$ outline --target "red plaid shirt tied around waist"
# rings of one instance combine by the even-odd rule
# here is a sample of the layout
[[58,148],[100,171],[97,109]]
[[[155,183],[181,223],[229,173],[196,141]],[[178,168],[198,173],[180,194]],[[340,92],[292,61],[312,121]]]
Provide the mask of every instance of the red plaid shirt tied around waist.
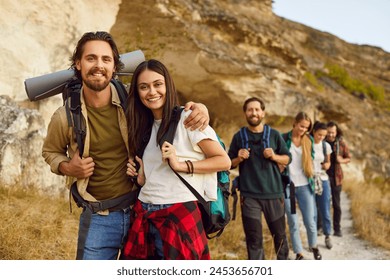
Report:
[[163,209],[151,212],[148,212],[142,208],[141,202],[138,200],[133,208],[134,214],[132,218],[132,225],[129,230],[128,234],[128,238],[123,250],[123,259],[149,259],[153,258],[154,252],[154,240],[148,239],[149,223],[153,223],[160,233],[163,245],[164,259],[177,260],[210,260],[208,244],[201,218],[201,215],[196,202],[177,203],[168,208]]

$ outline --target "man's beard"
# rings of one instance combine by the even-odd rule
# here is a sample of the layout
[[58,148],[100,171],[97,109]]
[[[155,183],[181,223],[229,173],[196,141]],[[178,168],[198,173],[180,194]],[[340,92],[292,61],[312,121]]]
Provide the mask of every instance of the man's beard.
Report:
[[[94,69],[92,70],[91,70],[87,73],[87,77],[84,81],[85,86],[94,91],[99,92],[103,90],[109,85],[110,81],[106,76],[107,72],[103,70],[104,71],[98,71]],[[92,75],[96,72],[100,72],[103,76],[105,78],[107,78],[107,79],[102,81],[98,80],[89,80],[88,77],[95,77]]]
[[98,82],[94,81],[92,82],[88,80],[85,80],[84,82],[85,86],[94,91],[99,92],[103,90],[108,86],[110,82],[109,80],[105,80],[102,82]]
[[255,127],[261,124],[262,120],[262,118],[258,117],[260,118],[258,118],[255,120],[251,118],[247,118],[247,122],[250,126]]
[[325,140],[329,142],[334,142],[336,139],[336,137],[326,137]]

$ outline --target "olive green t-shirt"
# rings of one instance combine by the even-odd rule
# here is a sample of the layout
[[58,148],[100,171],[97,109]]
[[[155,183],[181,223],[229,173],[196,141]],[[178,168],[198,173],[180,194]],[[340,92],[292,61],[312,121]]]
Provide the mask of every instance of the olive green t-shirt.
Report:
[[88,121],[90,132],[90,146],[89,155],[93,158],[95,165],[93,175],[90,177],[87,191],[98,200],[104,200],[114,198],[129,192],[130,188],[130,183],[129,178],[126,174],[126,166],[128,158],[127,150],[119,128],[117,109],[115,105],[111,104],[105,107],[97,108],[87,107],[88,115]]

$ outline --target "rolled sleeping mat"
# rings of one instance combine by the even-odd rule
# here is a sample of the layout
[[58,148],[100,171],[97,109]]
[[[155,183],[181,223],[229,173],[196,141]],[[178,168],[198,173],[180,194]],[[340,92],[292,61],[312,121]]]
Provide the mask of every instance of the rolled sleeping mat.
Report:
[[[52,73],[39,76],[27,79],[24,82],[27,95],[30,101],[36,101],[44,99],[55,95],[63,92],[65,86],[68,82],[74,75],[74,69],[69,69],[67,70],[63,70]],[[123,64],[124,62],[124,68],[117,73],[119,75],[131,75],[139,64],[145,60],[145,56],[141,50],[138,50],[131,52],[120,55],[120,59]]]

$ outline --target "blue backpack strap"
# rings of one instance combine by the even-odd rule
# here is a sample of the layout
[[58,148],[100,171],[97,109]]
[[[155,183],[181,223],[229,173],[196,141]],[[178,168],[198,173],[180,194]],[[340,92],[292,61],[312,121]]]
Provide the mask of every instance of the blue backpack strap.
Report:
[[262,141],[264,149],[269,148],[270,146],[270,141],[269,141],[271,129],[269,125],[264,125],[263,133],[263,137]]
[[240,131],[241,143],[242,141],[241,147],[247,149],[249,148],[248,142],[248,138],[247,129],[246,127],[242,127],[241,129],[240,127]]
[[[269,125],[264,125],[263,136],[262,141],[264,149],[270,147],[270,137],[271,129]],[[248,142],[249,142],[248,138],[247,129],[246,127],[242,127],[240,130],[241,144],[242,142],[241,147],[247,149],[249,148]]]

